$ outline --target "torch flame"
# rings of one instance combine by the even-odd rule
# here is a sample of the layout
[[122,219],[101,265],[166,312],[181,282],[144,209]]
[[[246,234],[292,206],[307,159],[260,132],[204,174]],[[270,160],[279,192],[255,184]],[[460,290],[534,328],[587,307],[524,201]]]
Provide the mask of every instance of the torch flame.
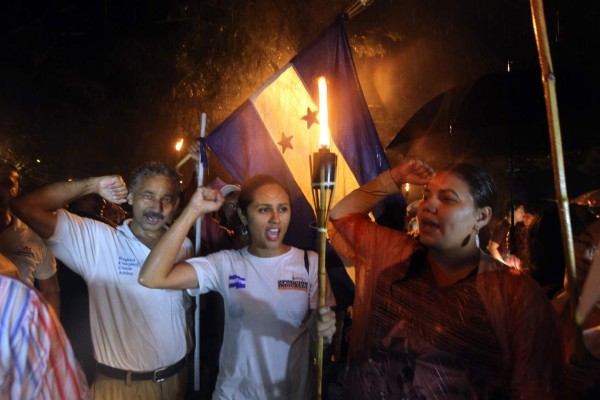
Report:
[[328,117],[327,94],[327,86],[326,81],[324,77],[320,77],[318,80],[319,98],[319,122],[320,128],[319,147],[322,148],[329,149],[330,134],[329,130]]
[[184,140],[185,139],[181,138],[176,142],[175,147],[176,151],[180,151],[182,148]]
[[408,193],[409,193],[410,188],[410,184],[409,183],[405,183],[404,188],[405,188],[405,192]]

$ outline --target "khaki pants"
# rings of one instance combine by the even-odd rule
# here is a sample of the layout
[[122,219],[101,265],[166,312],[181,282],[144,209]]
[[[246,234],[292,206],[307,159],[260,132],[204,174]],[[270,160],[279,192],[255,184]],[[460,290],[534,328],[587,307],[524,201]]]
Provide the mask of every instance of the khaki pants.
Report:
[[180,372],[158,383],[151,380],[137,381],[133,381],[128,384],[125,380],[121,380],[110,378],[97,372],[92,386],[92,390],[95,400],[184,400],[186,395],[187,373],[187,368],[183,367]]

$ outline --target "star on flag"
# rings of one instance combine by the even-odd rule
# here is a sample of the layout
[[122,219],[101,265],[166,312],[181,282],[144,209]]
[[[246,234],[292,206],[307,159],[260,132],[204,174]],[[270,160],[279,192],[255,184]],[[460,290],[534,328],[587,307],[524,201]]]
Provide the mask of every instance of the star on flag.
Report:
[[311,127],[314,123],[319,124],[318,117],[317,119],[318,111],[319,110],[313,111],[309,108],[311,107],[307,107],[306,115],[302,116],[301,119],[302,120],[306,121],[307,125],[307,129],[310,129]]
[[289,137],[285,135],[285,132],[282,132],[282,139],[276,144],[279,144],[281,146],[281,150],[282,154],[286,152],[284,151],[289,148],[289,149],[293,150],[293,147],[291,143],[293,136],[289,136]]

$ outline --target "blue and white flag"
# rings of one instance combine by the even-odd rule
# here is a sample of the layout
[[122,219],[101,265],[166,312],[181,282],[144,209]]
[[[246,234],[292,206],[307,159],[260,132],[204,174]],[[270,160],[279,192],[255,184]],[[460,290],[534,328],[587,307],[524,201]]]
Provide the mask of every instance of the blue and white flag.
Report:
[[359,186],[375,178],[381,172],[390,168],[372,120],[357,77],[350,48],[340,17],[313,42],[298,54],[246,101],[208,136],[207,143],[220,162],[237,181],[242,182],[255,174],[270,174],[288,188],[292,196],[292,217],[285,243],[306,249],[315,247],[316,231],[310,228],[315,219],[312,196],[309,156],[318,151],[319,127],[317,79],[322,75],[326,78],[328,86],[329,117],[331,134],[331,151],[338,155],[338,163],[334,203]]

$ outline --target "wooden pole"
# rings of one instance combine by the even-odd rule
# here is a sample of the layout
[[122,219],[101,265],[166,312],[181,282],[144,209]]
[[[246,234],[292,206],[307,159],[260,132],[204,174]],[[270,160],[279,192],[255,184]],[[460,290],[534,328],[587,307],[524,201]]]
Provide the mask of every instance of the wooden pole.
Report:
[[[326,305],[326,287],[327,283],[326,260],[327,221],[335,188],[335,178],[337,166],[337,156],[330,152],[328,148],[322,148],[319,152],[313,154],[310,164],[311,165],[312,187],[313,198],[317,214],[318,244],[318,297],[317,310]],[[321,400],[323,395],[323,363],[324,337],[318,336],[315,350],[316,354],[316,360],[317,388],[316,399]]]
[[[319,241],[318,262],[318,309],[325,306],[326,286],[326,265],[325,261],[326,251],[326,235],[327,211],[325,202],[327,197],[324,188],[321,189],[321,208],[317,210],[318,227],[319,231],[318,236]],[[323,366],[324,338],[318,335],[317,342],[316,356],[317,366],[317,400],[322,400],[323,378]]]
[[543,0],[530,0],[533,26],[541,69],[549,130],[553,164],[553,171],[556,197],[562,232],[562,238],[567,268],[567,288],[569,296],[571,317],[575,330],[575,357],[582,358],[585,354],[581,328],[575,321],[575,313],[579,296],[576,277],[576,268],[568,197],[567,192],[561,133],[556,92],[556,79],[553,68],[544,14]]
[[346,14],[349,20],[353,18],[360,13],[374,2],[374,0],[355,0],[344,10],[344,14]]

